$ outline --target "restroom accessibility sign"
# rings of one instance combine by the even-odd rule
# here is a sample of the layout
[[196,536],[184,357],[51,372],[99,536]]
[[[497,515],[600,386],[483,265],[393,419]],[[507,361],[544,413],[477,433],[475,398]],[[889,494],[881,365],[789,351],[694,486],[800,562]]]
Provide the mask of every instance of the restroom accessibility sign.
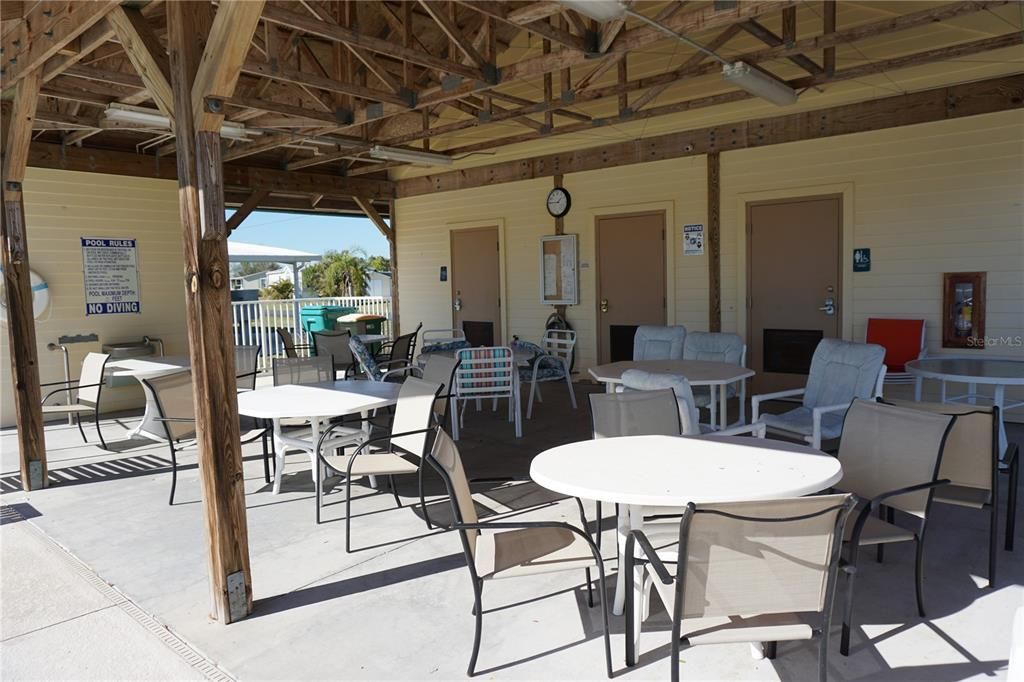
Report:
[[141,300],[138,274],[136,240],[112,238],[81,238],[83,261],[86,315],[141,313]]

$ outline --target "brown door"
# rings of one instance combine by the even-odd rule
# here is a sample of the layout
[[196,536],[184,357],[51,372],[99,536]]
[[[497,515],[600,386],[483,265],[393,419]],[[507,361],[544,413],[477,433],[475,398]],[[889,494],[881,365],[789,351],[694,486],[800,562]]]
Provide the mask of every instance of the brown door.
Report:
[[597,246],[598,356],[601,363],[632,359],[633,334],[639,325],[662,325],[666,324],[665,219],[664,211],[598,217],[596,223]]
[[821,338],[840,336],[840,290],[841,196],[827,196],[747,204],[748,310],[748,365],[757,372],[751,389],[762,392],[804,386],[813,352]]
[[500,303],[500,272],[498,227],[488,227],[451,231],[451,264],[453,321],[454,327],[465,331],[468,340],[475,346],[501,344]]

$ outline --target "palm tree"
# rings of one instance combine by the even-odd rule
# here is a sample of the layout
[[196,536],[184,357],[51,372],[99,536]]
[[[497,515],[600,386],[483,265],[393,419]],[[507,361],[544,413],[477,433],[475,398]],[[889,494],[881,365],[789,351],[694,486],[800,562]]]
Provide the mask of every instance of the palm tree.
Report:
[[303,271],[303,281],[306,286],[315,290],[319,296],[364,296],[368,286],[368,271],[365,255],[361,250],[327,251],[320,262],[306,267]]

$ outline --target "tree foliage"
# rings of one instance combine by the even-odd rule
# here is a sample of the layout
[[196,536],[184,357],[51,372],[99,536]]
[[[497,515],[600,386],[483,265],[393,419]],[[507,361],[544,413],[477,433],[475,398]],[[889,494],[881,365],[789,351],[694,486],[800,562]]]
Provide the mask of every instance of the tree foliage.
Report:
[[314,290],[320,297],[341,296],[365,296],[368,286],[368,263],[365,253],[359,249],[338,251],[327,251],[320,262],[306,266],[302,272],[303,283],[306,288]]
[[266,300],[275,300],[290,299],[294,297],[294,287],[292,281],[287,279],[282,279],[260,290],[259,298]]
[[391,271],[391,264],[389,258],[382,256],[370,256],[367,261],[368,268],[373,271],[388,273]]

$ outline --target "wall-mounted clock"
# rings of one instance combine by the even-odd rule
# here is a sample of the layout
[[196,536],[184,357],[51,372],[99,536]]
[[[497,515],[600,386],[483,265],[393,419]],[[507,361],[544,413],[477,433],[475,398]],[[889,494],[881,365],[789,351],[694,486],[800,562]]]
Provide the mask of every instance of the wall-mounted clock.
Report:
[[571,197],[567,190],[562,187],[555,187],[548,195],[546,201],[546,207],[550,215],[556,218],[564,217],[569,211],[571,206]]

